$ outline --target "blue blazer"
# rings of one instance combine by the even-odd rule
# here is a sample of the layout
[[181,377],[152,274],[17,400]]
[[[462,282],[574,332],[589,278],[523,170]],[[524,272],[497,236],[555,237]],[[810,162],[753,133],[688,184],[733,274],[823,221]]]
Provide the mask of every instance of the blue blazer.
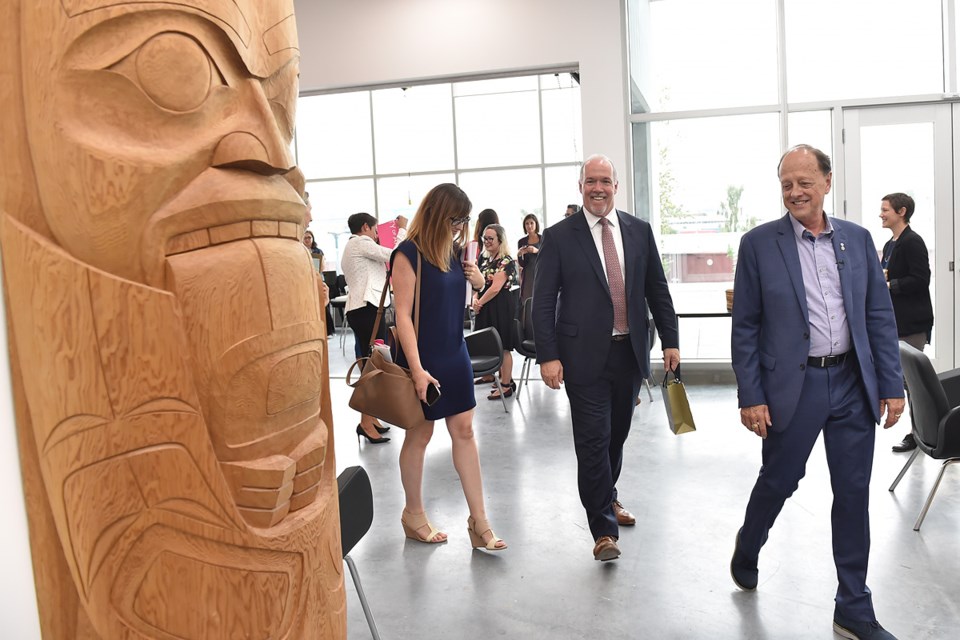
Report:
[[[797,410],[810,345],[809,318],[796,239],[787,213],[783,218],[758,226],[744,235],[741,241],[735,278],[732,335],[732,362],[738,385],[739,407],[768,404],[774,431],[786,429]],[[834,232],[832,241],[838,262],[844,307],[865,390],[876,422],[880,421],[880,399],[902,398],[904,394],[896,325],[890,298],[876,251],[869,233],[858,225],[830,217]]]
[[[563,366],[564,380],[575,383],[592,382],[602,373],[610,350],[613,327],[613,305],[601,259],[583,210],[547,228],[543,233],[535,280],[532,315],[538,363],[559,359]],[[608,215],[617,215],[623,242],[625,269],[624,279],[632,347],[643,375],[649,377],[649,347],[647,333],[647,302],[651,310],[664,348],[678,348],[677,320],[661,262],[650,224],[624,212],[618,210]]]

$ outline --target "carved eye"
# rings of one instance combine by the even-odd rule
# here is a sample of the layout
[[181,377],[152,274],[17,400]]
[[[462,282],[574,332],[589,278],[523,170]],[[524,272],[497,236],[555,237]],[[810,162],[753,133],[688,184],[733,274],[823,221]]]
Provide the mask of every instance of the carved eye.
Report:
[[124,59],[111,68],[133,80],[150,99],[162,108],[178,112],[186,112],[197,108],[206,100],[215,81],[222,84],[220,76],[204,48],[193,38],[182,33],[168,32],[152,37]]

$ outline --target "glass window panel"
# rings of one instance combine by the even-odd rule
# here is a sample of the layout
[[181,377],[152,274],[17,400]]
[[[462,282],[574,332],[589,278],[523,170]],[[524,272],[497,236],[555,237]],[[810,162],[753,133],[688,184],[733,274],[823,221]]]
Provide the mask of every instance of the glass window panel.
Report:
[[297,141],[298,165],[308,180],[335,177],[362,175],[371,175],[373,171],[369,91],[302,97],[298,100],[296,137]]
[[943,92],[941,0],[876,0],[866,3],[861,0],[785,0],[787,84],[789,102],[797,102],[937,93]]
[[491,208],[497,211],[501,225],[505,228],[512,256],[516,254],[516,243],[523,234],[522,219],[527,213],[533,213],[543,219],[543,185],[541,168],[527,169],[492,171],[464,172],[460,174],[459,184],[469,197],[473,205],[471,214],[474,221],[482,209]]
[[579,88],[543,90],[542,95],[542,107],[544,162],[551,163],[576,161],[581,157],[582,143],[580,94]]
[[399,215],[405,215],[411,221],[422,200],[431,189],[441,183],[455,183],[455,177],[453,173],[431,174],[381,178],[377,180],[379,212],[378,218],[382,221],[392,219]]
[[540,125],[537,91],[528,92],[456,98],[457,153],[460,167],[469,168],[530,164],[539,164],[541,160],[540,145]]
[[551,225],[561,220],[564,216],[568,204],[573,204],[579,207],[582,203],[582,198],[578,188],[579,172],[579,166],[575,165],[551,167],[545,169],[546,197],[546,209],[545,216],[539,216],[542,227]]
[[520,76],[516,77],[501,78],[453,83],[453,91],[455,96],[485,95],[521,91],[537,90],[537,76]]
[[[775,104],[777,100],[777,56],[775,3],[769,0],[739,0],[735,2],[718,2],[714,0],[660,0],[649,4],[651,27],[650,63],[654,80],[654,95],[645,96],[655,110],[671,111],[764,104]],[[643,61],[633,60],[633,65],[641,65]]]
[[374,185],[372,179],[356,179],[350,180],[311,182],[305,187],[310,194],[313,221],[308,228],[313,232],[318,244],[325,253],[326,268],[339,270],[339,259],[344,245],[349,236],[347,220],[350,215],[359,212],[375,213]]
[[[788,148],[799,144],[809,144],[823,151],[832,157],[832,126],[830,110],[799,112],[790,113],[788,117]],[[828,213],[833,214],[838,211],[835,199],[838,191],[835,187],[827,196],[824,206]]]
[[454,167],[453,120],[450,84],[443,84],[381,90],[373,91],[374,135],[376,154],[376,171],[380,174],[419,172]]
[[[776,169],[780,158],[778,114],[751,115],[656,122],[651,123],[654,229],[660,232],[660,248],[677,313],[720,312],[725,311],[725,290],[731,287],[739,242],[744,232],[759,223],[779,217],[782,213]],[[729,324],[717,321],[693,322],[682,320],[687,348],[686,358],[729,357]]]

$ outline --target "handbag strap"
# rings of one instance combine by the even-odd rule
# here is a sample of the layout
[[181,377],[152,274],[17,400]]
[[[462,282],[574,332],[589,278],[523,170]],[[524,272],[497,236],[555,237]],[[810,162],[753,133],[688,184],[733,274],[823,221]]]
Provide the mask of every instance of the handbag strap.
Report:
[[[367,351],[368,354],[372,352],[375,341],[384,311],[384,305],[390,281],[392,270],[388,270],[381,296],[376,317]],[[421,255],[418,249],[417,254],[417,269],[415,279],[415,293],[414,316],[415,336],[419,339],[420,298],[420,286],[421,280],[420,275],[422,264]]]

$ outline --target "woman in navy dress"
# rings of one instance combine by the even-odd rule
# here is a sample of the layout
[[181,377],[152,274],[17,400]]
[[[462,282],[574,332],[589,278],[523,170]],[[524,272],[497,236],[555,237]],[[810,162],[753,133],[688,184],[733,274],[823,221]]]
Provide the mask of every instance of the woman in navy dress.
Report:
[[[422,497],[422,483],[425,449],[433,434],[433,420],[444,418],[451,437],[453,462],[459,476],[469,510],[468,530],[473,547],[496,551],[506,548],[506,543],[496,537],[486,518],[478,449],[473,434],[472,418],[476,403],[472,383],[472,368],[463,335],[463,312],[466,291],[465,279],[476,287],[482,286],[482,277],[475,265],[461,263],[460,247],[464,241],[472,204],[466,194],[454,184],[441,184],[431,190],[424,199],[407,232],[406,240],[400,243],[392,256],[392,274],[399,346],[397,363],[409,369],[421,401],[426,402],[428,384],[433,383],[441,390],[441,397],[431,406],[424,405],[424,415],[430,421],[427,425],[406,431],[399,461],[406,502],[401,521],[406,537],[426,543],[446,542],[447,534],[434,528],[427,518]],[[421,264],[420,329],[414,329],[414,306],[418,252]]]

